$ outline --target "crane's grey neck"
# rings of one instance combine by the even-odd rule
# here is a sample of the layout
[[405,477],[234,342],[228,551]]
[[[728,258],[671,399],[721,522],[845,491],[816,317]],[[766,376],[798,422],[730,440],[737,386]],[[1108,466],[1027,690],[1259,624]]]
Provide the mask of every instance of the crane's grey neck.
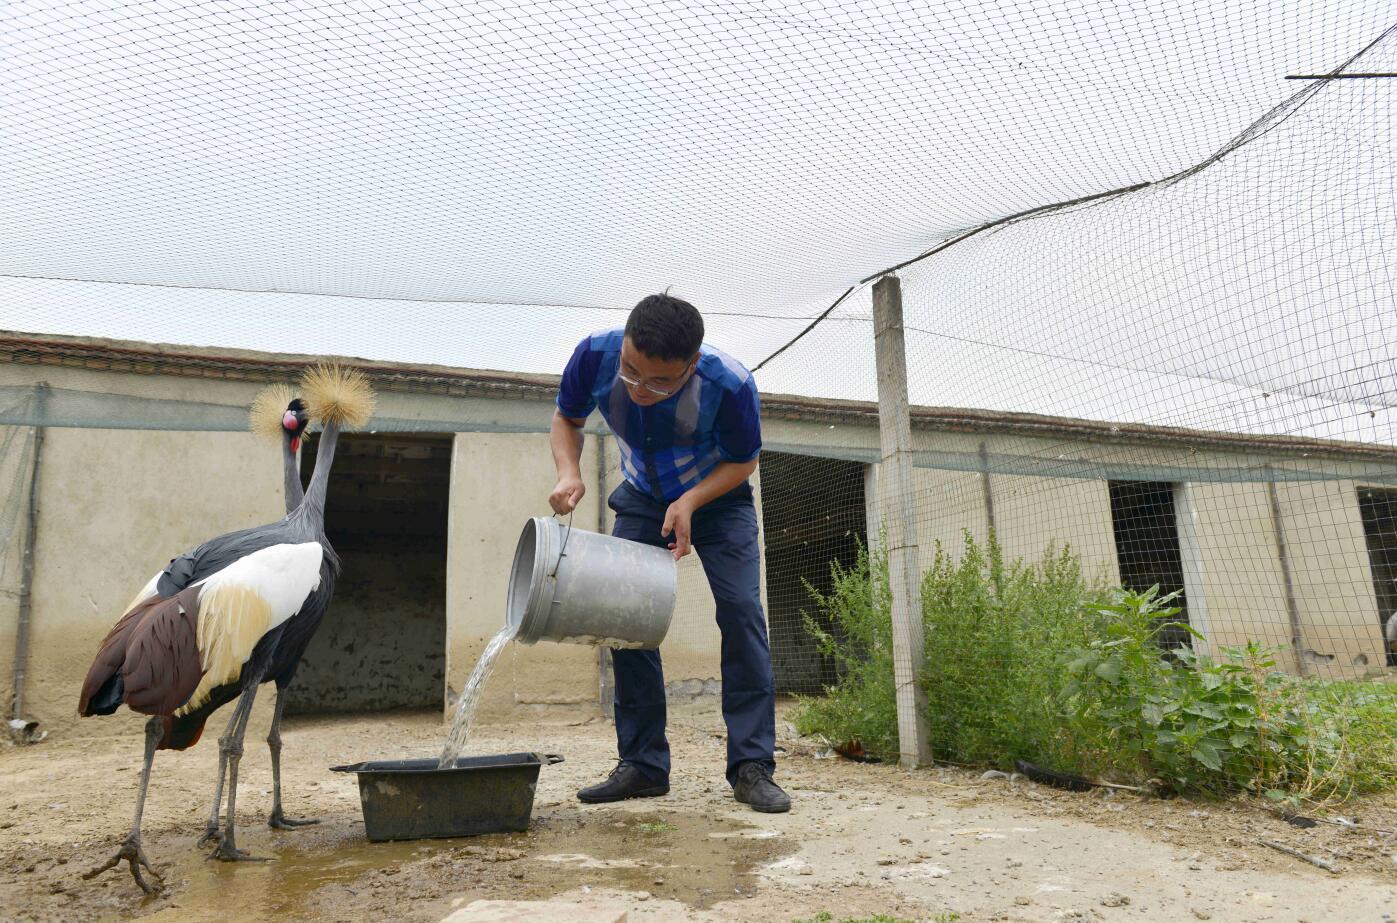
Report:
[[325,426],[318,445],[315,464],[300,510],[302,514],[311,518],[319,528],[323,528],[325,500],[330,472],[336,450],[340,430],[339,423],[331,422]]
[[301,479],[297,454],[292,448],[292,444],[298,437],[288,432],[283,441],[283,463],[285,508],[288,515],[294,512],[301,504],[304,497],[304,491]]

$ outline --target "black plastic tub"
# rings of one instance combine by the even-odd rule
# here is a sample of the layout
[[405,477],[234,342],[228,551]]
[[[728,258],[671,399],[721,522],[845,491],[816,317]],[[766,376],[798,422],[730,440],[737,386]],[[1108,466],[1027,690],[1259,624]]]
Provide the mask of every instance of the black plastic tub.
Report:
[[526,830],[530,820],[540,766],[562,762],[562,756],[529,753],[460,758],[452,769],[438,769],[436,759],[374,761],[333,767],[332,771],[357,773],[366,835],[370,841],[380,841],[459,837]]

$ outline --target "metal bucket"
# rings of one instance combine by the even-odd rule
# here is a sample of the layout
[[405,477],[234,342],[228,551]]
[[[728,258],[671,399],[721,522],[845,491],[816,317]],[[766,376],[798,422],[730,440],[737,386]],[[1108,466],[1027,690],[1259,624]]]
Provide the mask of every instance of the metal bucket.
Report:
[[622,648],[657,649],[666,634],[672,618],[677,588],[677,574],[674,560],[668,550],[614,537],[565,527],[551,517],[534,517],[525,526],[516,550],[508,592],[507,621],[516,628],[515,639],[529,645],[541,640]]

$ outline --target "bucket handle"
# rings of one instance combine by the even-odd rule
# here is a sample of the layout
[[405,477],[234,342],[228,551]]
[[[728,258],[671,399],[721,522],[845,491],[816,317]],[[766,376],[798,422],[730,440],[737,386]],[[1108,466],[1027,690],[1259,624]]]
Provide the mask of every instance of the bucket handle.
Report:
[[564,539],[560,550],[558,559],[549,577],[555,580],[564,556],[572,528],[572,523],[573,513],[569,512],[568,521],[566,525]]
[[564,762],[564,756],[557,754],[538,754],[541,758],[541,762],[542,762],[548,765],[555,765]]

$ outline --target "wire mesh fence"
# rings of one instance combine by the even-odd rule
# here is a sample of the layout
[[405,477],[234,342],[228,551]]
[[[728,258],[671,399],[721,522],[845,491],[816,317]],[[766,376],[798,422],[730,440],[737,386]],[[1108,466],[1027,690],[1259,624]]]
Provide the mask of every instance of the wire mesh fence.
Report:
[[[888,517],[910,509],[932,751],[976,762],[1035,757],[1128,775],[1124,762],[1091,762],[1082,733],[1121,734],[1114,708],[1143,720],[1137,764],[1222,766],[1254,752],[1224,714],[1240,698],[1266,699],[1237,677],[1276,671],[1333,697],[1382,687],[1397,659],[1397,357],[1392,321],[1397,214],[1392,153],[1397,36],[1382,9],[1360,4],[1305,4],[1303,11],[1184,3],[1162,19],[1123,9],[1105,30],[1094,5],[1050,4],[1040,15],[967,3],[921,11],[898,5],[487,5],[471,13],[413,1],[383,11],[342,4],[276,4],[236,22],[199,7],[18,4],[3,22],[7,73],[0,164],[18,192],[1,204],[0,309],[0,441],[0,539],[14,540],[31,426],[101,433],[241,430],[251,393],[322,355],[356,356],[381,392],[374,432],[435,434],[454,464],[528,467],[510,452],[541,453],[561,364],[582,334],[620,325],[636,296],[673,281],[706,312],[710,341],[755,369],[767,409],[759,491],[766,608],[778,691],[828,697],[822,727],[897,752],[890,560]],[[897,279],[910,419],[910,481],[889,486],[872,284]],[[664,656],[677,691],[712,691],[719,640],[705,579],[693,559],[680,566],[681,602]],[[133,479],[200,475],[197,435],[187,456],[142,469],[128,455],[93,453],[97,479],[119,495]],[[514,525],[461,517],[452,541],[512,542]],[[518,478],[519,515],[535,513],[548,487],[532,469]],[[603,495],[622,478],[615,452],[601,451],[590,488]],[[1314,694],[1277,698],[1286,714],[1314,716]],[[1188,688],[1175,667],[1215,685]]]

